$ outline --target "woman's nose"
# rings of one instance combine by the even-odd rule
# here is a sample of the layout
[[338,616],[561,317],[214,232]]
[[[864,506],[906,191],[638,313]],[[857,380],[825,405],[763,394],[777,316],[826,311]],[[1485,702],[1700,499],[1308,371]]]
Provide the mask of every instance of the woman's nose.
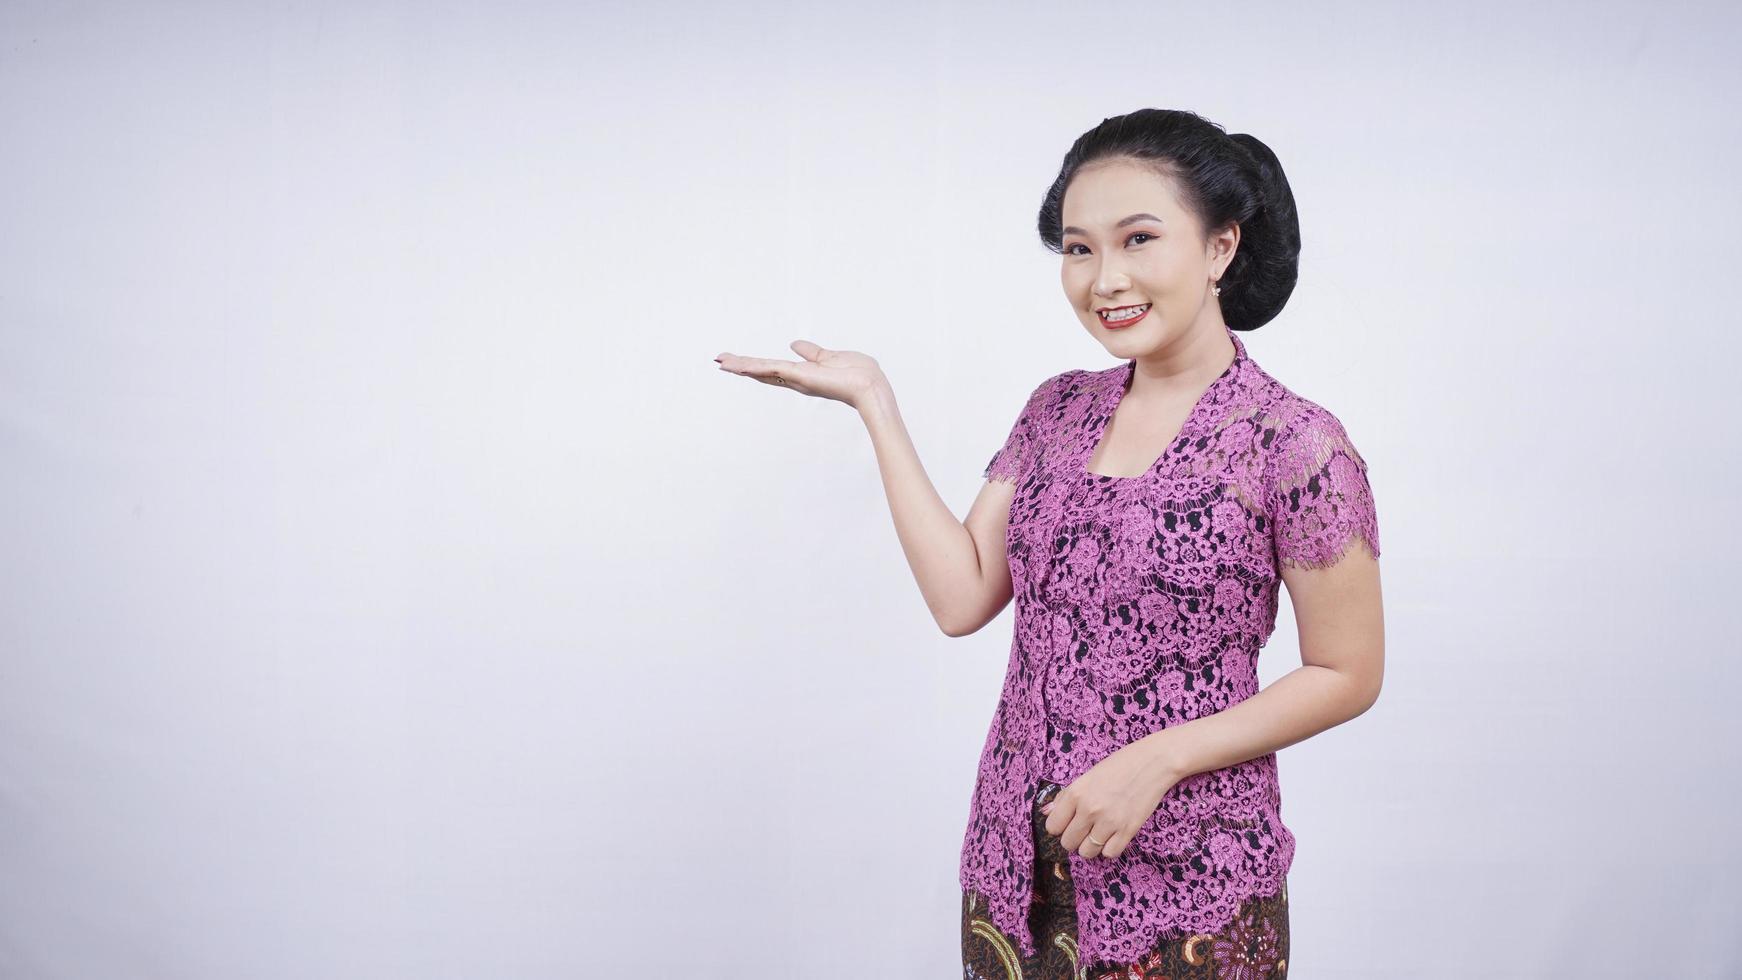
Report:
[[1128,278],[1119,270],[1110,267],[1104,266],[1096,281],[1095,290],[1098,295],[1110,297],[1128,287]]

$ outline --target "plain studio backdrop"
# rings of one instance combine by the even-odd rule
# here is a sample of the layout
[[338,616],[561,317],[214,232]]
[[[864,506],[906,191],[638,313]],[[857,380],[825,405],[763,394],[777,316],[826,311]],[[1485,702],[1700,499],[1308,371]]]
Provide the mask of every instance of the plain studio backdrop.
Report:
[[[851,409],[718,371],[719,351],[788,358],[795,338],[879,357],[931,480],[960,517],[1033,385],[1057,371],[1115,364],[1074,318],[1034,215],[1070,141],[1105,117],[1147,106],[1190,109],[1272,146],[1293,183],[1304,239],[1298,289],[1278,320],[1244,338],[1258,363],[1341,418],[1369,463],[1380,519],[1387,630],[1386,687],[1371,712],[1280,753],[1285,819],[1300,841],[1289,878],[1296,977],[1736,977],[1742,969],[1739,717],[1737,323],[1738,15],[1726,5],[629,4],[10,3],[0,8],[0,585],[0,976],[7,978],[940,978],[960,975],[957,865],[977,761],[1009,655],[1010,610],[969,638],[946,638],[929,617],[894,535],[867,432]],[[1288,602],[1260,665],[1266,685],[1300,664]]]

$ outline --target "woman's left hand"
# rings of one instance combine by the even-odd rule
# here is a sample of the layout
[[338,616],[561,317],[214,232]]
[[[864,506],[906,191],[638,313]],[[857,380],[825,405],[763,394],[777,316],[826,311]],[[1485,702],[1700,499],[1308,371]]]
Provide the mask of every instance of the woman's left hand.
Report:
[[1159,762],[1153,744],[1132,743],[1111,754],[1058,792],[1042,810],[1049,815],[1045,825],[1047,832],[1060,837],[1063,848],[1089,859],[1098,856],[1117,858],[1158,807],[1163,797],[1180,779]]

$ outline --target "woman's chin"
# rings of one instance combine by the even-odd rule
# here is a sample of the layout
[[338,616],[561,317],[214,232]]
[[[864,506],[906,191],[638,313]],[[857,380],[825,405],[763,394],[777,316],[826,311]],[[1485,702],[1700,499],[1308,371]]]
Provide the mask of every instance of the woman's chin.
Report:
[[1121,357],[1132,356],[1131,351],[1146,350],[1153,345],[1156,333],[1154,324],[1146,323],[1128,328],[1109,328],[1102,325],[1090,326],[1091,334],[1111,352]]

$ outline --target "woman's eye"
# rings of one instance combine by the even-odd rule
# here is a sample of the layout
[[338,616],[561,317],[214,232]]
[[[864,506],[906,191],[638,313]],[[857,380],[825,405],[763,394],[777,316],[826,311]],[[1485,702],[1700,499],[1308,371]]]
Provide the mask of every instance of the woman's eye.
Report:
[[[1157,237],[1143,232],[1134,233],[1126,239],[1128,243],[1133,239],[1138,238],[1153,239]],[[1065,249],[1065,254],[1070,255],[1075,255],[1080,254],[1073,250],[1084,246],[1079,243],[1073,243]]]

